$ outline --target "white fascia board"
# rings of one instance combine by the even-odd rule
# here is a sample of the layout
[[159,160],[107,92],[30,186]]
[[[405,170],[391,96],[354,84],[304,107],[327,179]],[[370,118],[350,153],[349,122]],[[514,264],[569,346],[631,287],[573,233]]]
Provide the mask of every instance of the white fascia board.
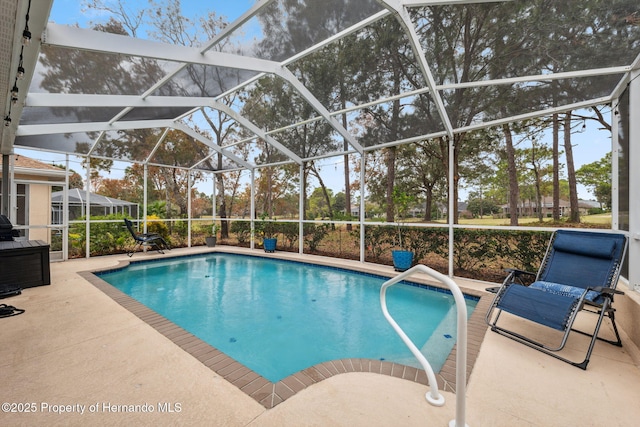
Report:
[[[62,179],[67,176],[67,173],[63,168],[58,171],[47,169],[42,169],[23,167],[15,167],[13,172],[17,175],[30,175],[44,177],[48,177]],[[20,181],[33,183],[33,180],[23,179],[14,179],[13,182],[18,182]],[[51,181],[43,181],[49,184],[54,183]],[[0,165],[0,171],[3,169]]]
[[234,154],[227,151],[211,140],[207,138],[185,124],[176,122],[172,124],[171,128],[181,131],[199,141],[232,160],[238,164],[249,170],[254,169],[255,166],[242,159],[238,157]]
[[25,106],[30,107],[130,107],[192,107],[194,108],[212,106],[212,98],[202,97],[162,96],[151,96],[144,98],[133,95],[104,95],[82,94],[29,93],[25,100]]
[[92,51],[158,59],[173,62],[225,67],[269,73],[274,73],[279,64],[275,62],[215,51],[202,52],[197,48],[188,47],[163,43],[114,34],[49,23],[46,28],[43,40],[46,44],[54,46]]
[[150,120],[148,121],[122,121],[114,123],[104,122],[82,123],[46,124],[32,125],[22,125],[17,129],[16,136],[31,136],[51,134],[78,133],[127,130],[171,127],[175,123],[171,120]]

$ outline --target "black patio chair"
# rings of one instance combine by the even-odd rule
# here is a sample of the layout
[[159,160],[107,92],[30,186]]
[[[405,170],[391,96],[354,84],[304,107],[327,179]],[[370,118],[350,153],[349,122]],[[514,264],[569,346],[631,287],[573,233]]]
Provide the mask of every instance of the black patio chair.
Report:
[[133,229],[133,224],[130,220],[125,218],[124,221],[128,229],[135,241],[135,245],[127,254],[130,258],[134,254],[139,247],[146,247],[155,248],[159,253],[164,254],[164,250],[170,250],[170,246],[160,234],[154,233],[138,233]]
[[[614,314],[615,310],[612,306],[614,294],[623,294],[616,288],[627,245],[627,238],[623,234],[579,231],[558,230],[551,237],[546,254],[537,274],[514,269],[506,270],[510,273],[498,291],[486,315],[486,320],[493,331],[522,343],[582,369],[587,366],[597,338],[618,346],[622,344],[615,322]],[[544,344],[525,336],[527,327],[518,327],[518,333],[497,324],[503,311],[561,332],[558,345]],[[592,337],[583,362],[575,362],[561,356],[557,352],[563,349],[572,330]],[[576,316],[583,309],[599,314],[593,333],[572,329]],[[598,333],[605,315],[611,320],[616,340],[599,338]],[[535,281],[527,287],[521,279],[527,275],[535,277]]]

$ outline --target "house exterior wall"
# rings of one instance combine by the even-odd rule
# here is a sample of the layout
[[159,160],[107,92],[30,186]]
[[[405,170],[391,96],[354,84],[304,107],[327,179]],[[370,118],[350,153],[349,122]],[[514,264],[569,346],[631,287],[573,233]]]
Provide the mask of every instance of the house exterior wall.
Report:
[[12,179],[16,182],[11,186],[10,191],[15,191],[17,185],[17,205],[9,208],[14,210],[9,214],[15,228],[21,229],[21,235],[30,240],[41,240],[51,245],[51,232],[49,228],[51,224],[51,202],[52,184],[61,187],[65,185],[66,171],[24,156],[16,155],[13,160],[14,174]]
[[47,227],[50,223],[51,215],[51,188],[49,185],[29,184],[28,195],[28,210],[29,224],[31,228],[29,231],[29,240],[41,240],[50,244],[51,236],[49,228],[33,228],[37,226]]

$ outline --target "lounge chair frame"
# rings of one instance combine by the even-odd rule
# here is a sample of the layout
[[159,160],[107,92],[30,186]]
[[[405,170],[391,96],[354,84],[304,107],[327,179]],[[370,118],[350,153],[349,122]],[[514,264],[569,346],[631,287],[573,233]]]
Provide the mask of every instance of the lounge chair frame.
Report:
[[143,248],[143,250],[147,247],[156,249],[159,253],[164,254],[164,250],[170,250],[170,246],[160,234],[154,233],[138,233],[134,230],[132,221],[125,218],[124,221],[127,228],[134,239],[135,245],[126,253],[131,258],[138,248]]
[[[559,230],[552,235],[538,273],[533,273],[515,269],[507,269],[508,275],[497,292],[486,315],[486,321],[493,331],[579,368],[586,369],[597,339],[621,347],[622,343],[615,321],[615,310],[612,306],[614,294],[624,294],[616,288],[627,247],[627,237],[621,234],[579,231]],[[554,246],[559,236],[561,240],[568,238],[576,240],[585,239],[585,247],[602,241],[604,248],[613,242],[614,246],[607,272],[602,272],[599,283],[589,283],[592,277],[576,278],[570,286],[584,289],[579,296],[553,296],[535,286],[551,275],[550,271],[559,269],[553,252],[563,252],[571,249],[564,248],[560,249]],[[536,323],[561,331],[562,335],[557,345],[541,343],[527,337],[521,333],[497,325],[503,311]],[[560,300],[569,307],[565,313],[564,320],[552,325],[546,323],[536,315],[531,315],[528,308],[519,309],[516,305],[535,307],[544,311],[545,307],[544,302],[535,302],[538,297],[543,301],[548,298]],[[564,348],[571,330],[591,337],[584,360],[576,362],[556,353]],[[592,334],[572,327],[577,315],[583,310],[599,315]],[[615,341],[597,336],[605,316],[610,319],[615,335]],[[589,262],[588,253],[574,256],[582,262]],[[523,279],[528,276],[534,278],[534,282],[530,285]],[[502,304],[507,295],[513,299],[509,302]],[[598,262],[603,265],[608,263],[594,258],[594,264]],[[575,248],[579,252],[587,249]],[[545,316],[554,310],[550,309]],[[509,289],[513,286],[521,288]]]

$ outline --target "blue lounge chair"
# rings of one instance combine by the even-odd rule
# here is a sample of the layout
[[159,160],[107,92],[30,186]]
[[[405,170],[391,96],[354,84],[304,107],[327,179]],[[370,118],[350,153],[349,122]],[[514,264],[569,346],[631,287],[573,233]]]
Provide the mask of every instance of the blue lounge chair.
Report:
[[[616,287],[627,246],[627,237],[621,234],[579,231],[559,230],[552,235],[545,257],[537,274],[511,269],[502,286],[498,289],[492,304],[487,313],[486,320],[492,331],[496,332],[585,370],[597,338],[618,346],[622,345],[615,321],[612,305],[614,294],[622,294]],[[502,311],[562,332],[559,345],[546,345],[526,337],[523,332],[516,332],[497,325]],[[572,330],[592,337],[583,362],[574,362],[556,353],[564,348],[569,334]],[[599,314],[593,333],[588,333],[571,328],[576,317],[582,309]],[[598,333],[605,315],[611,320],[617,340],[598,338]],[[535,277],[535,281],[527,286],[523,284],[525,275]]]
[[142,247],[147,246],[156,249],[159,253],[164,254],[164,250],[169,250],[170,248],[168,244],[164,238],[160,235],[156,233],[151,233],[141,234],[136,232],[133,228],[133,223],[129,220],[125,218],[124,221],[135,242],[134,247],[126,253],[130,257],[135,253],[138,247]]

